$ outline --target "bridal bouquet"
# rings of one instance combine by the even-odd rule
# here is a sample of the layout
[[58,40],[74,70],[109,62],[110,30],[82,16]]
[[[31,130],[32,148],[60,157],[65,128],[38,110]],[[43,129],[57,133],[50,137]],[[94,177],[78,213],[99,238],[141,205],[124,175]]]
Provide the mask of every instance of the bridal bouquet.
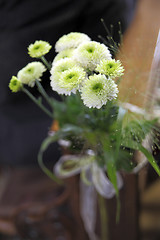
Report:
[[[65,178],[76,174],[80,174],[82,182],[87,186],[91,186],[101,195],[106,198],[110,198],[115,195],[118,197],[119,191],[123,184],[120,172],[132,172],[136,169],[138,164],[134,158],[134,152],[138,151],[142,152],[158,174],[160,176],[160,170],[148,147],[143,143],[147,141],[156,144],[156,119],[154,119],[144,110],[130,104],[122,102],[118,99],[118,85],[124,73],[124,69],[120,61],[113,58],[109,49],[105,44],[92,40],[84,33],[73,32],[61,37],[55,44],[55,51],[57,54],[50,64],[44,56],[50,51],[51,45],[47,42],[39,40],[32,44],[28,48],[28,52],[31,57],[39,60],[30,63],[18,72],[17,76],[13,76],[9,84],[9,88],[14,92],[22,91],[28,95],[48,116],[52,118],[57,127],[56,131],[51,131],[42,144],[38,156],[39,163],[43,170],[53,179],[58,182],[60,178]],[[43,161],[43,152],[46,151],[48,146],[57,140],[61,146],[69,149],[70,154],[62,156],[55,165],[53,174],[46,166]],[[56,100],[45,91],[41,84],[43,72],[50,70],[50,88],[61,96],[61,101]],[[37,87],[41,97],[36,98],[28,89]],[[44,99],[48,103],[48,108],[44,103]]]

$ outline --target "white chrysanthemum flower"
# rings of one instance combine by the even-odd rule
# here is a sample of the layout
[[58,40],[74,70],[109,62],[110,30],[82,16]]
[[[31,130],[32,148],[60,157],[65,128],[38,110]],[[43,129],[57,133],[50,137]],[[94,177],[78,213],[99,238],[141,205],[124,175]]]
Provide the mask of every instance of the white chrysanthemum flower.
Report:
[[35,42],[35,43],[29,45],[28,50],[28,54],[33,58],[39,58],[43,56],[49,52],[52,47],[48,42],[40,40],[36,41]]
[[79,66],[78,65],[75,60],[74,60],[70,58],[64,58],[66,59],[62,59],[54,63],[53,61],[52,67],[50,72],[51,74],[51,80],[54,79],[58,79],[60,78],[62,73],[67,70],[68,70],[73,67],[75,66]]
[[72,58],[74,54],[74,50],[76,49],[69,48],[71,49],[66,49],[58,53],[54,59],[52,64],[54,64],[58,61],[62,59],[71,58]]
[[78,88],[85,78],[86,74],[86,73],[83,68],[76,66],[68,70],[63,73],[62,74],[60,80],[60,85],[67,89],[71,91],[71,90],[76,88],[77,90]]
[[84,72],[83,68],[76,66],[73,67],[63,72],[59,77],[59,78],[52,76],[51,81],[51,86],[53,90],[58,92],[60,94],[70,95],[72,93],[76,93],[76,91],[77,91],[84,80],[86,75],[85,70]]
[[103,44],[99,43],[95,41],[91,41],[89,42],[85,42],[80,45],[75,51],[75,57],[74,55],[75,60],[81,64],[81,66],[92,71],[96,69],[97,64],[99,64],[101,60],[105,59],[109,60],[111,59],[111,55],[109,49],[108,51],[108,47]]
[[40,62],[32,62],[28,64],[18,72],[17,76],[20,81],[25,84],[26,84],[31,87],[34,87],[35,83],[35,80],[41,81],[41,79],[39,78],[41,78],[43,74],[46,70],[45,66]]
[[58,79],[51,79],[50,85],[51,85],[52,90],[57,92],[59,94],[70,95],[70,91],[68,91],[60,86],[59,83],[60,82],[56,80]]
[[117,61],[114,59],[108,60],[104,59],[99,63],[101,64],[97,65],[96,70],[97,71],[102,74],[104,74],[112,78],[112,79],[118,77],[119,77],[123,75],[124,69],[120,61],[121,60],[117,60]]
[[77,48],[81,43],[85,41],[89,41],[91,40],[88,35],[87,35],[83,33],[76,32],[72,32],[66,35],[64,35],[56,42],[55,47],[55,51],[58,52],[62,51],[69,48]]
[[113,80],[107,78],[105,75],[99,74],[97,75],[95,74],[91,76],[86,80],[81,89],[81,97],[83,101],[84,105],[85,105],[90,108],[95,108],[99,109],[104,105],[106,104],[108,100],[110,101],[116,98],[117,96],[118,90],[117,86]]

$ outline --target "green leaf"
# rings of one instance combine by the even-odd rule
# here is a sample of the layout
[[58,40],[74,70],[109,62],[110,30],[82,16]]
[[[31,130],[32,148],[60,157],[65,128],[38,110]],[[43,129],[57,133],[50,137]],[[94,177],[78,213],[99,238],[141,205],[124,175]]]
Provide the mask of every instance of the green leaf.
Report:
[[47,174],[50,178],[58,183],[61,183],[61,181],[46,167],[43,161],[43,155],[45,151],[46,151],[50,144],[55,142],[60,139],[62,139],[68,136],[73,135],[77,135],[81,134],[82,130],[81,128],[70,124],[66,125],[60,130],[56,132],[55,132],[53,136],[49,136],[42,142],[38,156],[38,162],[43,171]]
[[82,118],[84,117],[83,110],[84,106],[81,99],[77,96],[75,95],[71,95],[66,97],[65,97],[62,102],[55,100],[52,103],[54,110],[54,114],[56,121],[57,119],[61,128],[65,123],[76,125],[79,125],[80,122],[82,122]]
[[43,161],[43,155],[44,151],[46,151],[50,144],[57,141],[58,140],[60,135],[61,135],[61,132],[57,132],[52,136],[47,137],[43,142],[42,142],[39,153],[38,154],[38,161],[39,165],[46,175],[56,182],[60,184],[63,182],[55,176],[45,165]]
[[116,168],[114,162],[115,161],[109,160],[106,162],[107,168],[107,173],[110,180],[113,185],[116,192],[116,195],[118,195],[118,190],[117,181]]
[[123,141],[124,146],[125,146],[132,149],[141,151],[146,157],[149,162],[155,170],[160,177],[160,169],[153,156],[152,157],[152,153],[151,153],[144,147],[140,144],[134,141],[131,141],[131,140],[127,143],[129,144],[124,144],[124,143]]
[[117,203],[116,218],[116,222],[118,222],[120,217],[120,205],[119,192],[117,180],[116,167],[114,163],[114,159],[111,155],[109,159],[106,159],[106,163],[107,171],[108,176],[111,182],[112,183],[116,193]]
[[149,162],[155,170],[160,177],[160,169],[155,160],[151,153],[145,148],[141,145],[139,145],[139,150],[145,155]]
[[122,139],[121,145],[126,148],[132,149],[135,150],[139,150],[139,143],[138,142],[133,140],[134,139],[130,139],[130,138],[126,136],[126,138]]
[[129,149],[121,148],[123,149],[120,149],[118,157],[116,163],[116,168],[119,172],[119,170],[123,170],[127,172],[131,172],[136,165],[134,161],[133,160],[133,150]]
[[82,128],[75,125],[69,124],[65,124],[61,129],[61,133],[66,134],[73,134],[77,135],[82,134],[83,130]]
[[126,110],[121,107],[119,107],[119,109],[117,119],[117,123],[115,135],[115,159],[117,159],[119,154],[120,146],[121,148],[122,138],[122,127],[123,121],[126,111]]
[[140,119],[140,120],[136,118],[136,119],[128,121],[126,125],[126,122],[124,128],[123,126],[122,137],[122,141],[124,141],[126,145],[126,143],[132,141],[139,143],[137,144],[142,143],[142,142],[145,138],[147,134],[151,132],[155,127],[155,123],[156,121],[155,119],[150,121],[151,120]]

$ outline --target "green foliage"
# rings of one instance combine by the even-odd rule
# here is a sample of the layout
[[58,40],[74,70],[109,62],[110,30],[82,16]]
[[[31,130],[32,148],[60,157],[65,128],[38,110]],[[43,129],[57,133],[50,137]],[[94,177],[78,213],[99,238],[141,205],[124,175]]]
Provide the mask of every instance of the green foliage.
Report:
[[[53,101],[54,113],[56,119],[59,123],[65,138],[73,142],[74,148],[77,146],[76,141],[81,142],[79,150],[80,151],[90,148],[93,149],[97,156],[98,163],[101,167],[107,164],[106,159],[112,158],[114,160],[112,164],[116,170],[124,170],[130,173],[135,166],[135,162],[133,162],[133,154],[135,150],[142,150],[140,147],[143,141],[147,135],[152,133],[157,119],[151,120],[147,120],[141,117],[134,113],[129,113],[121,107],[120,107],[114,102],[108,102],[108,104],[100,109],[91,109],[83,105],[80,96],[76,95],[72,95],[65,98],[63,102]],[[106,158],[106,153],[111,156]],[[153,163],[152,166],[156,166]],[[65,134],[67,131],[67,135]]]
[[143,120],[135,119],[134,120],[128,121],[128,122],[124,127],[122,131],[122,145],[126,147],[138,150],[139,146],[139,144],[141,144],[145,138],[150,132],[150,134],[153,132],[154,126],[156,122],[156,120],[149,120],[141,119]]
[[60,102],[55,100],[54,99],[52,103],[54,108],[54,115],[56,120],[58,120],[60,127],[67,123],[70,124],[74,124],[76,125],[81,122],[80,115],[82,115],[82,112],[84,107],[79,97],[76,97],[72,95],[69,97],[65,97],[63,102]]

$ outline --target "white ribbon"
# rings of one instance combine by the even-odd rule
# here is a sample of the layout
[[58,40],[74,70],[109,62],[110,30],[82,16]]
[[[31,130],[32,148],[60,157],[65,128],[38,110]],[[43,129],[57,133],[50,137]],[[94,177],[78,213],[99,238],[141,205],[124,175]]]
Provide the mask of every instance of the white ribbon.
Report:
[[54,172],[57,177],[62,178],[70,177],[75,175],[79,173],[83,170],[85,170],[90,167],[91,163],[93,162],[94,158],[93,156],[87,156],[69,155],[63,155],[55,165],[54,168]]
[[[88,186],[81,180],[80,183],[80,212],[84,225],[85,229],[88,234],[89,238],[92,240],[98,240],[98,238],[95,233],[96,217],[97,199],[97,194],[93,184]],[[92,180],[92,174],[90,169],[89,168],[86,172],[86,176],[89,181],[91,182]]]
[[[97,164],[95,160],[95,156],[90,155],[86,156],[70,155],[63,155],[55,165],[54,168],[54,172],[57,177],[62,178],[70,177],[80,173],[81,172],[85,171],[86,174],[89,168],[92,176],[92,177],[93,178],[88,180],[92,183],[99,194],[106,198],[112,198],[115,194],[115,190],[112,184],[106,175],[104,169],[100,168]],[[123,183],[122,179],[119,173],[117,173],[117,185],[119,189],[122,187]]]
[[[105,198],[112,198],[115,194],[115,190],[112,184],[108,178],[107,177],[104,170],[97,165],[95,162],[92,166],[92,180],[95,187],[98,193],[104,197]],[[119,190],[122,187],[123,183],[122,179],[119,173],[117,173],[117,183]]]

